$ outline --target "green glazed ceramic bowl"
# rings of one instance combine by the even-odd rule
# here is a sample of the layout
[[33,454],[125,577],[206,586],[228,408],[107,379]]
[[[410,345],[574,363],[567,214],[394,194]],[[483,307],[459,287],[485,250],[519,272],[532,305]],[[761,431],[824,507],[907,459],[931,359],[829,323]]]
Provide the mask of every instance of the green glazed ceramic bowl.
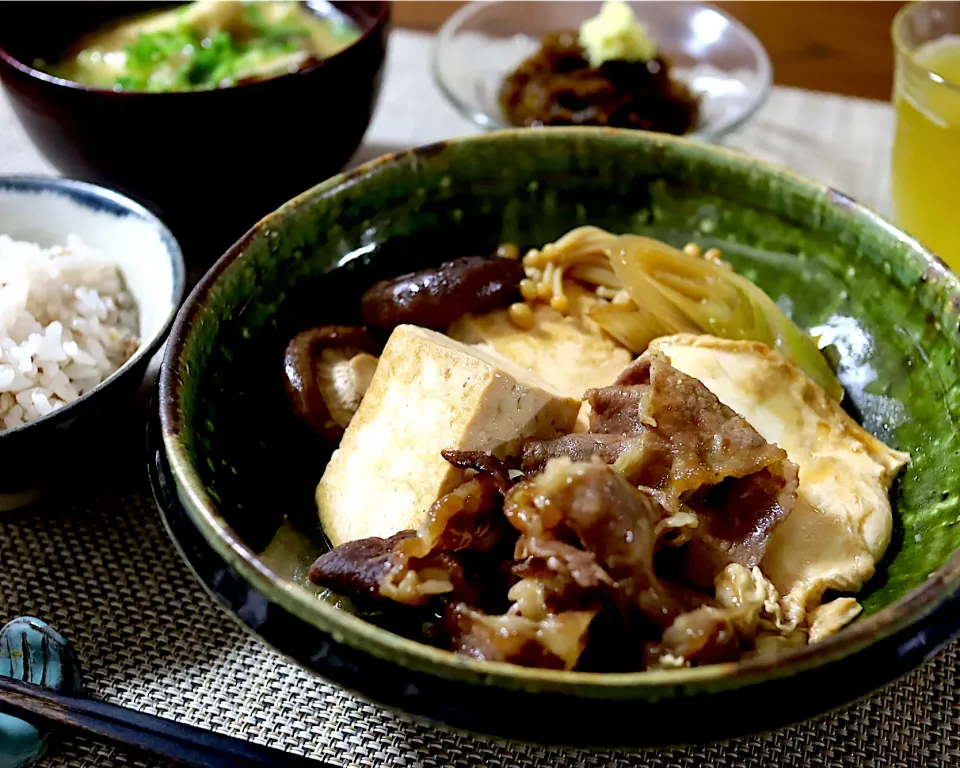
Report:
[[[218,600],[269,643],[322,676],[396,710],[446,726],[532,742],[597,746],[642,746],[696,742],[771,729],[838,707],[894,679],[930,656],[955,634],[960,614],[959,438],[960,410],[960,286],[955,276],[914,241],[841,194],[740,154],[679,139],[648,134],[575,128],[495,133],[428,146],[384,158],[318,185],[262,220],[217,263],[191,295],[179,314],[165,358],[150,452],[156,493],[183,553]],[[522,248],[551,241],[574,226],[587,223],[721,249],[734,266],[765,289],[806,328],[823,326],[841,352],[840,373],[853,414],[871,431],[914,457],[894,491],[897,525],[889,556],[863,595],[865,615],[833,638],[774,657],[698,668],[605,675],[538,670],[470,660],[391,634],[342,609],[305,584],[304,570],[325,547],[312,497],[328,455],[305,435],[286,408],[281,382],[282,349],[294,332],[324,322],[357,323],[359,293],[374,280],[513,241]]]

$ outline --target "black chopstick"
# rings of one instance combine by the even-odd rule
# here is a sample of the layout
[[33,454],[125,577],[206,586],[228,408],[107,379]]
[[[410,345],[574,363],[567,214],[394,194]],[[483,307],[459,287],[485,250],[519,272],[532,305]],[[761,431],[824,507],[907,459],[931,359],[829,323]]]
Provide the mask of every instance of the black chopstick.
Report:
[[39,686],[0,677],[0,712],[20,717],[36,725],[41,721],[49,725],[77,730],[94,735],[112,743],[135,748],[183,765],[201,768],[281,767],[296,766],[315,768],[334,768],[330,764],[176,722],[104,702],[56,693]]

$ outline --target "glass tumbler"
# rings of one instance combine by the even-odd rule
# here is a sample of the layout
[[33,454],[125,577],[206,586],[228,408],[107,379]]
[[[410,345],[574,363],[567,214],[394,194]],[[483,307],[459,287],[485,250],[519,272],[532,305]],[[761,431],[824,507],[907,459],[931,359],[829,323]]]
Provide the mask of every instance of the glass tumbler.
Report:
[[895,51],[895,74],[893,95],[896,123],[891,173],[894,214],[898,226],[916,238],[942,258],[955,271],[960,271],[960,2],[925,2],[907,4],[897,15],[891,28]]

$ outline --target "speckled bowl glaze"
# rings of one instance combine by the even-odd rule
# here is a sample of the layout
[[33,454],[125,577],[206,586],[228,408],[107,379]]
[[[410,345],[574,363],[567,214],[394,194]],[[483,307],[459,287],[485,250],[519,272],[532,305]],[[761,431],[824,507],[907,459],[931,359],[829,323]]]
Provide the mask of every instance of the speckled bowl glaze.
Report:
[[[630,747],[689,743],[769,730],[833,709],[884,685],[929,657],[956,633],[960,614],[960,529],[958,522],[960,423],[960,282],[943,264],[898,230],[841,194],[741,154],[680,139],[649,134],[576,128],[502,132],[437,144],[386,157],[309,190],[266,218],[230,249],[195,289],[178,316],[165,359],[150,445],[151,468],[159,501],[183,553],[220,602],[263,639],[318,674],[379,703],[435,724],[529,742]],[[357,321],[359,293],[375,279],[469,253],[485,253],[503,241],[538,246],[583,223],[720,248],[737,269],[761,285],[805,327],[826,326],[841,354],[840,374],[849,408],[870,430],[914,457],[894,491],[897,530],[887,558],[862,596],[866,612],[857,622],[825,641],[776,656],[699,668],[604,675],[540,670],[470,660],[392,634],[330,603],[304,582],[305,568],[326,546],[316,520],[313,492],[328,457],[305,435],[286,408],[281,383],[282,350],[292,334],[315,323]]]
[[91,446],[108,439],[110,418],[129,405],[142,383],[147,366],[164,341],[185,293],[185,269],[180,247],[165,225],[137,203],[108,189],[66,179],[23,176],[0,176],[0,234],[48,247],[64,243],[72,233],[116,262],[139,308],[141,345],[134,355],[110,377],[72,403],[27,424],[0,432],[0,512],[22,506],[53,490],[68,491],[83,473],[90,469]]

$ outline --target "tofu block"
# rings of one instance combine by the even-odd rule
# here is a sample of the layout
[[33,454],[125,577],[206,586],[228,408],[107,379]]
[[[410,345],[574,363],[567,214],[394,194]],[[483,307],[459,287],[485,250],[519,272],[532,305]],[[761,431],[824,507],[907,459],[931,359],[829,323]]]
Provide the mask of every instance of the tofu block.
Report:
[[535,326],[530,330],[520,330],[510,320],[506,309],[495,310],[479,315],[465,315],[448,329],[448,335],[460,341],[492,350],[526,368],[569,396],[582,398],[587,389],[610,386],[634,358],[633,354],[606,335],[585,313],[597,298],[571,284],[566,290],[572,308],[569,315],[562,315],[546,304],[534,305]]
[[463,472],[442,459],[442,449],[489,451],[501,458],[516,451],[523,438],[548,438],[571,431],[582,403],[579,399],[565,395],[528,370],[497,353],[468,346],[437,332],[405,324],[396,328],[386,344],[369,387],[317,487],[316,498],[322,528],[335,546],[365,537],[388,537],[402,530],[418,528],[433,502],[463,482]]
[[[890,491],[894,479],[911,458],[905,453],[891,449],[856,423],[835,400],[779,352],[759,342],[722,339],[705,335],[681,334],[654,339],[649,350],[665,354],[675,368],[700,380],[720,401],[744,417],[769,442],[779,445],[799,468],[798,503],[782,523],[773,530],[761,567],[783,597],[786,621],[796,624],[803,620],[807,610],[815,607],[827,591],[842,593],[857,592],[874,575],[876,564],[884,557],[891,538],[893,519]],[[814,614],[810,639],[830,633],[830,613]],[[853,606],[841,602],[831,609],[835,628],[838,617],[852,618]]]

